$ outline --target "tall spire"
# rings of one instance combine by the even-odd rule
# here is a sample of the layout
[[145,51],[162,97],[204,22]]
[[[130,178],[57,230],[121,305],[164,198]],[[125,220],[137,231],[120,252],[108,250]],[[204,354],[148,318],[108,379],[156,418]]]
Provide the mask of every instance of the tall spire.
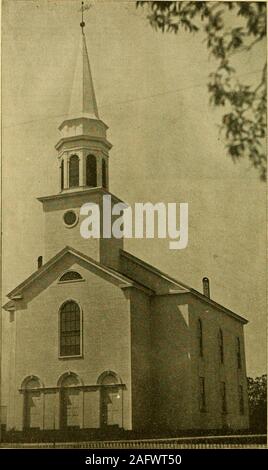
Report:
[[55,146],[58,152],[60,192],[84,191],[84,189],[101,187],[108,190],[108,167],[109,151],[112,146],[107,139],[106,131],[108,127],[99,117],[93,83],[89,61],[84,30],[85,25],[83,15],[84,10],[89,9],[82,4],[81,37],[73,83],[69,112],[59,127],[61,138]]
[[86,39],[84,32],[85,23],[83,17],[84,6],[82,1],[82,20],[80,24],[81,28],[81,38],[77,58],[70,103],[69,114],[68,112],[70,118],[79,118],[84,117],[94,119],[99,119],[99,116],[93,82],[87,50]]

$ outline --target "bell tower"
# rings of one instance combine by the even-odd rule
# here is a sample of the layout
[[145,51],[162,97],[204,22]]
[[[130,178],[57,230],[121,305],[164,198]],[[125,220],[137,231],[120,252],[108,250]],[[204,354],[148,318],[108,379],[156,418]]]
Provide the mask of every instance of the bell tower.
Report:
[[112,147],[106,137],[107,126],[99,117],[91,70],[89,61],[84,28],[85,24],[82,18],[80,25],[82,31],[78,50],[76,67],[74,76],[68,115],[59,127],[61,134],[61,138],[55,147],[58,152],[59,168],[59,191],[61,192],[82,190],[88,188],[97,187],[101,187],[108,190],[108,167],[109,151]]
[[[45,214],[45,262],[55,255],[66,246],[72,247],[106,265],[117,269],[119,260],[119,249],[123,247],[123,240],[119,239],[104,237],[102,233],[103,227],[103,195],[110,195],[111,211],[115,203],[122,202],[109,192],[109,174],[108,170],[109,152],[112,146],[107,139],[106,133],[108,128],[106,124],[100,119],[97,105],[84,30],[85,24],[83,18],[83,2],[82,11],[81,34],[76,63],[68,113],[59,127],[61,135],[60,139],[56,145],[56,149],[58,153],[59,183],[59,192],[55,195],[37,198],[42,203]],[[80,207],[86,203],[94,203],[98,205],[100,214],[100,238],[84,239],[80,232],[80,223],[84,217],[80,215]]]

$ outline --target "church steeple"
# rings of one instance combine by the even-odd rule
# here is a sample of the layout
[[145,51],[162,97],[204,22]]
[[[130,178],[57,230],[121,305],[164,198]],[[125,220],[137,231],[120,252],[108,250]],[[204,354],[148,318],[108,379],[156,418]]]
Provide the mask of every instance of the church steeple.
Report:
[[[112,232],[110,237],[104,232],[103,219],[110,203],[112,212],[114,204],[121,201],[115,196],[109,192],[109,174],[108,169],[109,151],[112,147],[105,136],[108,128],[99,116],[90,67],[84,31],[85,24],[82,17],[81,28],[81,35],[73,84],[70,94],[70,108],[64,120],[59,127],[61,137],[56,146],[58,152],[59,174],[59,194],[37,198],[42,202],[45,215],[45,254],[44,259],[48,260],[66,246],[72,247],[88,255],[99,262],[115,269],[119,269],[119,250],[123,248],[123,239],[114,237]],[[99,207],[100,221],[100,236],[87,239],[80,235],[80,226],[84,215],[80,212],[83,205],[89,203],[95,204]],[[117,217],[113,215],[113,220]]]
[[94,87],[89,61],[85,35],[82,28],[81,38],[78,52],[71,96],[69,112],[68,114],[71,118],[78,117],[85,117],[93,119],[99,119],[99,117]]
[[60,192],[83,190],[94,187],[102,187],[108,190],[108,151],[112,148],[106,137],[107,126],[99,117],[97,105],[84,30],[85,24],[83,18],[83,1],[82,8],[81,37],[77,57],[72,88],[70,96],[70,104],[68,114],[59,127],[62,136],[56,147],[58,152],[60,183]]

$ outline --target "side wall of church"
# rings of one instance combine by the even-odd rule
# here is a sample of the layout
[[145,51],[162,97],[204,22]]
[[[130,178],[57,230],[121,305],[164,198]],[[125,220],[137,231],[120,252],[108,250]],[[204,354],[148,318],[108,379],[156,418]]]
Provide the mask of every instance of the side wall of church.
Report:
[[[166,429],[220,429],[224,428],[237,429],[243,429],[248,427],[248,404],[246,370],[243,326],[241,322],[231,317],[220,310],[198,299],[191,294],[175,294],[167,296],[159,296],[153,299],[151,316],[152,322],[152,372],[154,384],[154,394],[155,424]],[[219,348],[219,328],[223,332],[224,362],[221,363]],[[237,337],[241,340],[241,369],[237,363]],[[199,319],[202,323],[202,335],[203,353],[201,357],[198,327]],[[224,383],[226,394],[226,412],[222,407],[222,389]],[[204,380],[205,408],[201,404],[201,384]],[[242,386],[244,411],[240,409],[239,387]]]
[[[248,417],[248,403],[246,369],[243,324],[216,308],[191,296],[189,303],[191,339],[192,373],[191,381],[193,402],[192,406],[193,428],[218,429],[223,428],[240,429],[247,428],[249,424]],[[200,412],[200,398],[199,381],[200,377],[204,378],[205,388],[205,410]],[[198,322],[199,318],[202,323],[203,349],[203,357],[200,356],[198,334]],[[237,357],[237,338],[239,338],[241,347],[241,368],[238,368]],[[239,386],[242,386],[243,392],[244,412],[240,412],[239,393]],[[219,341],[219,332],[220,328],[223,335],[223,364],[221,360]],[[226,397],[226,413],[222,408],[222,392],[221,388],[225,383]]]
[[187,303],[181,301],[181,297],[176,295],[165,295],[152,298],[151,305],[151,323],[152,345],[152,371],[153,405],[154,409],[153,420],[153,427],[167,430],[176,429],[187,429],[191,427],[191,362],[190,349],[191,345],[190,341],[191,337],[189,326],[189,316]]

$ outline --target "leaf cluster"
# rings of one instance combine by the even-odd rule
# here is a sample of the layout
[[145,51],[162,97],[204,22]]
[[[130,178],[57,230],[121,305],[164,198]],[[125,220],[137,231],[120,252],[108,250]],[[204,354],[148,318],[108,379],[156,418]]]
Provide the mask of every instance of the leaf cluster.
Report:
[[[217,107],[226,107],[228,112],[223,113],[220,130],[224,135],[227,152],[234,162],[243,157],[247,157],[253,166],[258,170],[261,180],[266,180],[266,105],[267,94],[266,71],[267,64],[264,62],[258,85],[254,87],[241,82],[233,63],[234,55],[242,52],[246,53],[254,49],[266,36],[266,2],[206,2],[200,1],[192,2],[136,1],[138,7],[147,7],[147,17],[152,27],[163,32],[177,33],[181,30],[191,33],[198,33],[201,29],[205,32],[206,42],[210,57],[213,57],[216,62],[216,71],[209,75],[208,88],[211,103]],[[230,27],[230,15],[236,18],[236,26]]]

